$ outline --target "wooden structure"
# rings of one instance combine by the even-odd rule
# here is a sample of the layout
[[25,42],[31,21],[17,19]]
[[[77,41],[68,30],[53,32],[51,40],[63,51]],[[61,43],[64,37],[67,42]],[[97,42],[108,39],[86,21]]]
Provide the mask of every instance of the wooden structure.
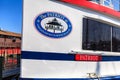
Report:
[[[4,77],[7,77],[12,75],[8,75],[9,71],[13,70],[18,69],[19,66],[20,68],[20,52],[21,44],[20,46],[21,42],[21,34],[11,32],[0,30],[0,56],[4,58],[3,61],[3,67],[2,72],[6,74],[2,74],[6,76]],[[15,75],[14,72],[13,74]],[[7,76],[6,75],[7,73]]]

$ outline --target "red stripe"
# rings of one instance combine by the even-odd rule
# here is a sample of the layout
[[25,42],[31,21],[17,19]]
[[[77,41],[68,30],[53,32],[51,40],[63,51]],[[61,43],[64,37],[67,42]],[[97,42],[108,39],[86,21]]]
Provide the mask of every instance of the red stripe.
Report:
[[94,10],[99,12],[104,13],[107,15],[109,15],[115,17],[120,18],[120,12],[114,10],[110,8],[103,6],[102,5],[93,3],[87,0],[60,0],[64,2],[65,2],[79,6],[83,7]]

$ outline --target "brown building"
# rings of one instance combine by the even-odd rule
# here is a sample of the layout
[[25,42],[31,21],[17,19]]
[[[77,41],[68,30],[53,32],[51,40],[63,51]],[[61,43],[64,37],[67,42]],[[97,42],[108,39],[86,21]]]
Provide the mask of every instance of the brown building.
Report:
[[19,50],[20,51],[21,44],[20,46],[21,42],[21,34],[11,32],[0,30],[0,55],[2,56],[6,54],[6,53],[9,54],[13,53],[12,54],[14,53],[15,54],[20,54]]
[[[0,30],[0,56],[3,57],[3,71],[11,70],[16,68],[20,66],[20,56],[21,42],[21,34],[10,32],[2,30]],[[6,77],[10,75],[3,74],[3,77]]]

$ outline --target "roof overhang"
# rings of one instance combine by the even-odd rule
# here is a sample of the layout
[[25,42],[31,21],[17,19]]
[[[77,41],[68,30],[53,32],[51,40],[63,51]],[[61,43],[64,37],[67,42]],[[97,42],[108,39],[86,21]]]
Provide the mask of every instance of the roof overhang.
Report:
[[82,7],[96,11],[102,13],[113,17],[120,18],[120,12],[116,11],[115,10],[105,6],[95,3],[92,2],[88,0],[60,0],[64,2],[65,2],[78,6]]
[[0,35],[10,36],[17,37],[21,37],[21,34],[12,32],[0,30]]

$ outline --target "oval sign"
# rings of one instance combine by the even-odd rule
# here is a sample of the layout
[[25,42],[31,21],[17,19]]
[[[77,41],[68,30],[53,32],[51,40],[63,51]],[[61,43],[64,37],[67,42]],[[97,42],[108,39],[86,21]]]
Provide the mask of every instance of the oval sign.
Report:
[[44,35],[49,37],[56,38],[61,38],[67,36],[69,33],[70,35],[70,33],[72,29],[72,25],[69,19],[63,15],[59,13],[53,12],[47,12],[40,14],[35,20],[35,26],[38,31]]

